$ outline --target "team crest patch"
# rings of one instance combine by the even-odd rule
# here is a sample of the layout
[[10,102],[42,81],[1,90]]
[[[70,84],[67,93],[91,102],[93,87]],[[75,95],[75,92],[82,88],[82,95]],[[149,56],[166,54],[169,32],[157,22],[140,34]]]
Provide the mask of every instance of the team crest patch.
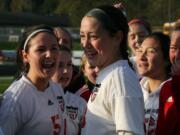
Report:
[[97,94],[96,92],[95,92],[93,92],[90,97],[92,103],[95,99]]
[[91,102],[93,102],[95,99],[97,95],[99,89],[101,85],[102,84],[96,84],[93,90],[93,92],[90,97]]
[[64,108],[65,104],[64,106],[64,100],[62,96],[57,96],[57,99],[60,106],[60,108],[64,113]]
[[67,115],[73,120],[75,120],[78,114],[78,108],[76,107],[71,106],[67,106],[66,108],[67,110]]

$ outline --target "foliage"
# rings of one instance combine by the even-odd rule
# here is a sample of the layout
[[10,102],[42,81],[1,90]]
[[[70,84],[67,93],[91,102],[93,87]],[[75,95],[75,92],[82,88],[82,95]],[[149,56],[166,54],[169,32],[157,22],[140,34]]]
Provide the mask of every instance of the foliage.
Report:
[[0,42],[0,50],[16,50],[16,47],[18,43],[16,42]]
[[[109,4],[111,5],[117,2],[117,0],[105,0],[107,1],[101,0],[1,0],[0,7],[0,11],[10,11],[15,12],[13,11],[26,12],[42,13],[49,14],[64,14],[68,16],[69,16],[72,26],[79,26],[80,22],[81,19],[86,12],[92,8],[102,4]],[[178,0],[130,0],[121,0],[124,4],[125,5],[128,17],[129,20],[135,17],[140,17],[144,16],[145,17],[149,20],[152,25],[163,25],[161,24],[167,21],[174,21],[180,18],[180,1]]]
[[15,12],[20,11],[32,11],[32,0],[12,0],[11,4],[10,5],[11,10],[12,12],[17,11]]

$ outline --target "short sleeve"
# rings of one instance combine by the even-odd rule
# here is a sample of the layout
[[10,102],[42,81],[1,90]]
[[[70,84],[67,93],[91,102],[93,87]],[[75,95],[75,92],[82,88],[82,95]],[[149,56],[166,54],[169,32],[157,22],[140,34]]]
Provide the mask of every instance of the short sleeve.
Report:
[[143,132],[144,118],[144,111],[142,105],[143,107],[143,101],[141,97],[128,97],[116,95],[115,94],[112,98],[111,106],[111,110],[113,118],[115,122],[117,132],[120,131],[128,131],[133,132],[138,134],[142,134],[144,131]]

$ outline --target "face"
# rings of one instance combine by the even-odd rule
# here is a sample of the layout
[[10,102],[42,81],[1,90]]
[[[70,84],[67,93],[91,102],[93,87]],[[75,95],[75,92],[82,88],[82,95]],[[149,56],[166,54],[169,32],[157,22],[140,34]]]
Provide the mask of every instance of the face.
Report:
[[96,83],[96,79],[98,71],[98,68],[91,65],[90,65],[88,61],[87,60],[84,66],[83,72],[84,74],[88,79],[91,83],[95,84]]
[[80,29],[81,45],[85,52],[85,56],[86,55],[89,62],[89,63],[95,67],[97,66],[100,70],[101,69],[109,65],[115,61],[119,55],[119,49],[120,40],[122,39],[115,37],[117,36],[111,37],[109,34],[102,26],[101,22],[100,22],[96,19],[93,17],[84,17],[82,20]]
[[55,37],[49,33],[45,32],[40,32],[42,33],[39,33],[29,41],[29,46],[30,44],[29,50],[27,53],[23,51],[23,60],[24,62],[29,64],[29,70],[28,75],[31,79],[31,77],[36,78],[47,78],[49,79],[54,73],[56,69],[58,60],[57,57],[59,56],[59,52],[58,45],[57,41]]
[[70,53],[66,51],[62,51],[61,49],[60,54],[59,61],[59,65],[55,73],[52,78],[52,80],[60,84],[62,84],[60,85],[64,88],[68,86],[71,80],[72,76],[72,62],[71,57],[72,57]]
[[143,42],[140,48],[138,49],[137,54],[137,68],[140,75],[148,77],[155,77],[159,76],[159,77],[164,74],[165,69],[165,65],[162,51],[160,45],[159,41],[158,41],[153,38],[146,38]]
[[59,45],[64,45],[68,48],[71,49],[71,37],[64,31],[60,29],[57,29],[56,32],[56,37],[57,35]]
[[128,40],[128,45],[131,50],[133,54],[135,54],[137,49],[139,48],[145,38],[148,34],[148,32],[143,25],[142,25],[138,23],[133,23],[135,24],[131,24],[129,27]]
[[178,60],[179,62],[180,60],[180,31],[174,31],[171,36],[171,40],[170,47],[169,55],[171,63],[173,63]]

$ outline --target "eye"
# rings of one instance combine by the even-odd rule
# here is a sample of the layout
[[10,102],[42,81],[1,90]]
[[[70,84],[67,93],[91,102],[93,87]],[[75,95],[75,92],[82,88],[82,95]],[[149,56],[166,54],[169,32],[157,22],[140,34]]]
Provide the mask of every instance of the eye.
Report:
[[138,48],[140,49],[136,49],[136,53],[138,54],[142,54],[143,53],[142,49]]
[[90,35],[90,39],[96,40],[98,37],[97,35]]
[[53,47],[52,48],[53,51],[58,51],[60,49],[56,46],[55,46]]
[[35,51],[40,52],[44,52],[46,50],[43,48],[37,48],[37,50]]
[[157,52],[158,51],[154,48],[149,48],[146,50],[147,54],[148,55],[153,54]]
[[170,49],[174,51],[178,48],[176,47],[173,45],[174,46],[170,46]]
[[80,38],[83,39],[85,38],[85,35],[84,34],[80,34]]
[[140,32],[142,33],[138,33],[138,35],[140,38],[144,38],[148,35],[145,33],[144,33]]
[[130,39],[134,39],[135,38],[135,34],[129,34]]

